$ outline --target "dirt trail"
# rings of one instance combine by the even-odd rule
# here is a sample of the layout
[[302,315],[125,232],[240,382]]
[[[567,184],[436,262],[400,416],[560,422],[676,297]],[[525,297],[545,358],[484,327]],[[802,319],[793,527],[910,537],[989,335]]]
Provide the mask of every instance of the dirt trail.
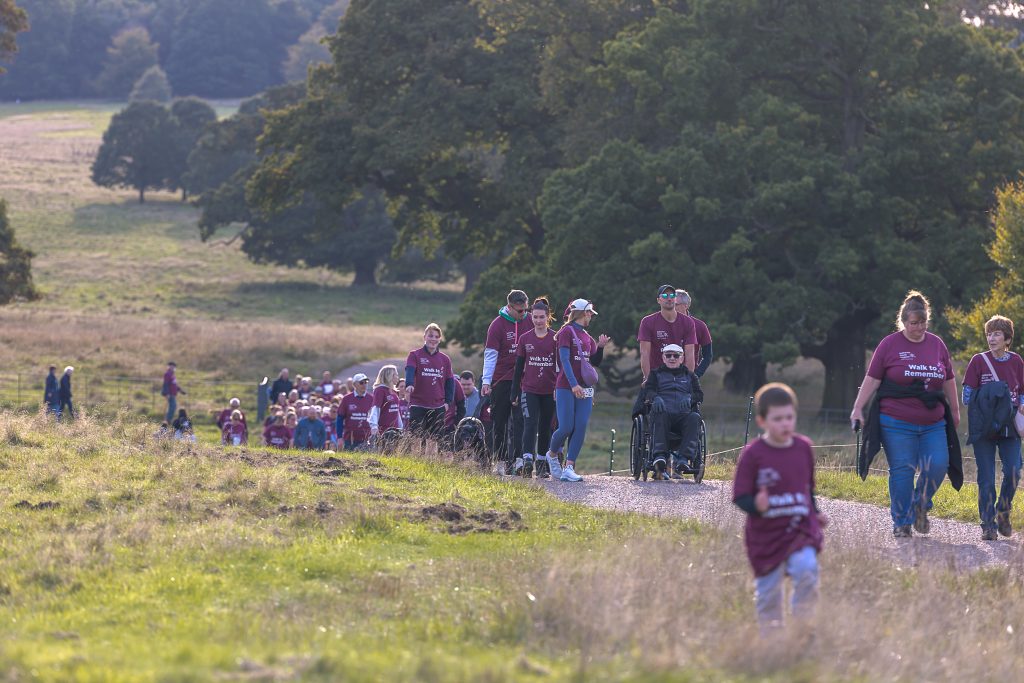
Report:
[[370,378],[371,384],[375,379],[380,368],[386,365],[390,364],[394,365],[398,368],[400,377],[404,377],[405,357],[398,359],[383,359],[365,362],[346,368],[337,373],[336,378],[345,379],[359,373],[365,374]]
[[[831,544],[863,549],[874,554],[891,557],[899,566],[914,566],[922,562],[943,563],[955,570],[967,570],[994,564],[1021,563],[1024,559],[1019,532],[1011,538],[992,542],[981,542],[979,525],[931,517],[931,534],[910,539],[894,539],[891,532],[892,524],[888,508],[856,502],[819,498],[819,506],[833,520],[826,533],[826,548]],[[635,512],[657,516],[691,518],[738,533],[742,533],[743,515],[731,502],[731,483],[706,480],[698,486],[690,480],[681,482],[636,482],[630,477],[587,476],[581,483],[542,481],[541,485],[562,500],[604,509]]]

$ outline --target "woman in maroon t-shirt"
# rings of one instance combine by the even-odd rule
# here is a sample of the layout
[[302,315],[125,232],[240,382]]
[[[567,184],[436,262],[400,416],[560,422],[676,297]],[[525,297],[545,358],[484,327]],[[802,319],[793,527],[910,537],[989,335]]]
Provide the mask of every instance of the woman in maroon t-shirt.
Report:
[[368,422],[371,428],[371,438],[375,439],[379,433],[392,429],[403,429],[403,424],[399,394],[395,388],[398,378],[398,373],[396,365],[384,365],[379,371],[373,388],[373,405],[368,418]]
[[425,440],[429,437],[438,437],[442,434],[447,406],[454,400],[455,384],[450,358],[438,349],[442,338],[442,330],[436,323],[432,323],[424,330],[424,346],[409,353],[405,370],[407,387],[406,392],[410,407],[409,431],[421,433]]
[[[852,423],[865,424],[864,410],[880,387],[883,394],[919,383],[932,397],[941,396],[942,400],[933,401],[914,395],[903,397],[886,396],[880,399],[880,436],[889,464],[889,485],[891,513],[896,538],[912,536],[911,528],[926,535],[930,528],[926,512],[932,508],[932,497],[944,479],[949,465],[949,455],[946,432],[945,405],[949,405],[955,428],[959,426],[959,404],[951,359],[947,347],[939,337],[927,331],[930,318],[930,304],[921,293],[912,290],[903,301],[897,320],[897,332],[884,337],[875,350],[850,416]],[[920,472],[915,484],[915,472]]]
[[523,477],[532,477],[536,455],[538,476],[544,477],[548,474],[547,461],[539,456],[547,450],[551,437],[551,427],[555,413],[554,393],[557,373],[555,334],[550,330],[550,324],[554,319],[547,298],[540,297],[534,301],[531,312],[533,328],[519,336],[512,390],[515,405],[521,405],[524,418],[523,439],[520,452],[523,459]]
[[[999,534],[1008,537],[1012,535],[1010,516],[1014,495],[1021,477],[1021,440],[1015,428],[1010,426],[1006,435],[994,440],[972,434],[969,442],[973,445],[977,468],[979,507],[983,540],[997,540]],[[967,366],[963,382],[963,403],[973,410],[971,403],[980,386],[999,380],[1007,385],[1013,405],[1024,415],[1024,360],[1017,354],[1009,351],[1014,335],[1013,321],[997,314],[985,323],[985,332],[989,351],[975,355]],[[997,447],[1002,464],[1003,478],[997,501],[995,483],[995,459]]]

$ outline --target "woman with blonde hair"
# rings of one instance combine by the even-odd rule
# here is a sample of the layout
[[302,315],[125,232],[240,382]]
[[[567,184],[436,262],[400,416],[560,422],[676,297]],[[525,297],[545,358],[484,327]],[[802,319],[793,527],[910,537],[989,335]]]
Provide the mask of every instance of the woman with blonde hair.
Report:
[[396,387],[398,380],[398,371],[396,365],[386,365],[381,367],[374,383],[373,394],[373,405],[368,418],[368,422],[371,428],[371,436],[375,438],[380,432],[390,429],[403,429],[404,425],[401,417],[400,400]]
[[[912,537],[912,529],[922,535],[930,532],[927,514],[932,507],[932,499],[948,472],[951,483],[957,491],[962,486],[963,478],[959,439],[956,432],[960,419],[959,403],[951,358],[943,339],[927,331],[931,315],[931,305],[920,292],[910,291],[905,298],[896,320],[896,331],[881,340],[874,352],[850,416],[853,425],[864,424],[864,440],[857,464],[861,475],[865,478],[872,459],[883,446],[889,463],[890,505],[894,537]],[[863,411],[871,403],[867,420]]]

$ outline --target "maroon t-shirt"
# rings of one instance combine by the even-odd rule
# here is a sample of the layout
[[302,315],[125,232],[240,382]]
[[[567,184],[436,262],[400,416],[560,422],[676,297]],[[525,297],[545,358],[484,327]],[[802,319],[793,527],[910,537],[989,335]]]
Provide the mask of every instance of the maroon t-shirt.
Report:
[[[996,360],[990,351],[973,356],[966,369],[963,384],[975,390],[979,389],[981,385],[994,381],[1002,381],[1007,384],[1015,407],[1020,405],[1020,397],[1024,390],[1024,361],[1017,353],[1009,352],[1010,358],[1002,361]],[[996,372],[996,377],[993,377],[988,365],[981,356],[986,355]]]
[[[872,356],[867,375],[878,380],[886,379],[897,384],[907,386],[918,380],[923,380],[927,391],[941,391],[944,382],[954,377],[952,363],[947,347],[938,336],[927,332],[921,342],[910,342],[902,332],[895,332],[882,339]],[[935,424],[944,418],[944,406],[940,403],[930,410],[918,398],[883,398],[881,402],[881,413],[897,419],[919,425]]]
[[271,425],[264,430],[264,439],[267,446],[284,449],[288,448],[290,444],[292,436],[292,430],[283,425]]
[[172,370],[167,370],[163,378],[163,382],[168,392],[167,396],[176,397],[179,393],[180,389],[178,385],[175,372]]
[[521,388],[523,392],[534,394],[552,394],[555,388],[557,373],[557,361],[556,334],[551,330],[542,338],[538,336],[533,328],[520,336],[517,349],[517,356],[526,359],[521,380]]
[[697,339],[694,319],[687,315],[677,314],[676,320],[669,323],[659,311],[643,318],[637,334],[637,341],[651,343],[650,350],[648,356],[651,372],[662,365],[662,347],[671,344],[678,344],[684,348],[688,345],[697,345]]
[[368,440],[371,433],[370,427],[367,421],[370,410],[374,404],[373,395],[368,392],[361,397],[352,392],[344,396],[339,407],[338,413],[344,420],[344,433],[338,436],[346,441],[361,442]]
[[497,350],[498,354],[497,361],[491,381],[492,385],[501,381],[512,380],[514,372],[516,357],[517,341],[523,329],[530,327],[530,323],[516,322],[511,322],[500,315],[493,320],[488,329],[484,348]]
[[374,388],[373,395],[373,405],[378,408],[379,413],[378,420],[378,428],[382,432],[388,429],[397,428],[401,411],[401,407],[398,395],[393,390],[386,386],[381,385]]
[[410,405],[428,409],[435,409],[445,406],[445,388],[446,380],[454,378],[449,357],[439,350],[433,354],[429,353],[422,347],[411,351],[407,359],[407,365],[415,369],[413,389]]
[[813,508],[812,496],[815,487],[814,470],[814,458],[811,441],[802,435],[795,435],[791,446],[783,448],[772,446],[760,437],[744,448],[737,463],[733,489],[733,498],[757,494],[761,486],[767,487],[770,508],[759,516],[747,515],[745,526],[745,545],[755,576],[763,576],[771,572],[793,553],[807,546],[814,547],[819,553],[822,549],[823,537],[818,518]]
[[229,445],[245,445],[247,442],[247,430],[245,425],[240,422],[236,424],[229,421],[222,429],[222,443]]
[[[573,332],[573,327],[571,323],[567,323],[559,331],[556,336],[556,348],[569,347],[571,365],[575,377],[580,386],[584,386],[581,375],[581,363],[580,348],[588,357],[597,351],[597,342],[583,329],[574,330],[581,344],[577,345]],[[567,389],[572,388],[562,367],[559,367],[556,382],[556,388]]]
[[400,413],[402,417],[402,422],[404,427],[408,426],[410,418],[410,413],[409,409],[410,405],[408,401],[404,398],[400,398],[399,403]]
[[461,401],[465,401],[465,393],[460,382],[455,382],[454,400],[447,408],[445,416],[445,427],[450,428],[455,428],[455,419],[457,415],[457,403]]

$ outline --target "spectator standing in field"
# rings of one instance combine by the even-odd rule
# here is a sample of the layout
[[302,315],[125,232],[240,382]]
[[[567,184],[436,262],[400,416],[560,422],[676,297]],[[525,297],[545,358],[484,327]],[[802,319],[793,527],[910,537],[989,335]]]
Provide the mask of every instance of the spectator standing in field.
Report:
[[290,447],[292,438],[292,430],[285,425],[285,419],[283,414],[274,415],[273,422],[263,432],[265,446],[266,445],[273,448],[282,449],[286,449]]
[[288,396],[293,388],[293,384],[290,378],[289,368],[283,368],[280,372],[278,378],[272,383],[269,394],[270,403],[278,403],[281,395]]
[[60,409],[60,391],[59,382],[56,373],[56,366],[51,365],[45,381],[44,398],[44,403],[48,413],[58,414]]
[[763,633],[783,623],[783,585],[787,575],[792,583],[791,611],[795,617],[810,615],[818,596],[819,574],[817,556],[823,545],[823,530],[828,524],[828,518],[818,511],[815,499],[814,458],[811,441],[796,432],[797,397],[787,385],[770,384],[760,388],[755,397],[758,425],[763,434],[743,449],[736,466],[732,501],[747,514],[744,532],[747,554],[755,576],[757,617]]
[[325,444],[326,434],[324,425],[320,418],[312,407],[306,407],[303,411],[302,416],[299,420],[293,437],[295,448],[305,450],[323,450]]
[[557,376],[557,352],[555,335],[549,328],[554,319],[547,298],[536,298],[530,313],[533,327],[519,337],[513,381],[513,397],[521,408],[524,419],[523,439],[519,449],[524,463],[522,472],[524,477],[532,477],[536,456],[539,477],[545,475],[548,463],[540,456],[550,445],[555,407],[554,393]]
[[239,410],[233,411],[229,422],[225,424],[222,430],[222,444],[227,445],[239,446],[247,444],[247,431],[245,426],[242,421],[242,416]]
[[372,438],[389,429],[403,429],[405,425],[401,412],[401,400],[396,389],[398,374],[397,367],[393,365],[384,365],[379,371],[373,387],[373,406],[370,411],[367,421],[370,427]]
[[640,324],[637,336],[640,348],[641,369],[645,382],[651,371],[662,365],[662,348],[669,344],[676,344],[684,348],[684,364],[693,373],[695,366],[696,329],[693,320],[677,311],[678,293],[672,285],[663,285],[658,289],[657,298],[660,310],[643,318]]
[[323,407],[322,419],[324,423],[326,437],[325,446],[335,450],[338,448],[339,440],[336,423],[338,415],[338,405],[332,403]]
[[324,371],[322,374],[322,379],[316,390],[320,394],[329,398],[333,393],[335,388],[332,379],[330,371]]
[[[513,407],[512,383],[516,359],[516,352],[519,337],[529,326],[525,323],[529,301],[526,293],[520,290],[511,290],[507,296],[507,304],[499,310],[498,314],[488,328],[485,343],[481,393],[485,397],[491,396],[494,443],[494,457],[505,464],[505,474],[511,473],[515,468],[516,453],[521,435],[521,414],[517,417]],[[508,426],[512,419],[513,444],[508,444]]]
[[353,379],[355,388],[354,392],[347,395],[343,398],[337,416],[337,432],[339,440],[343,441],[346,450],[362,449],[369,440],[371,433],[371,429],[368,419],[370,413],[374,405],[374,399],[372,394],[368,392],[369,377],[362,373],[357,373]]
[[[969,409],[969,444],[973,445],[977,468],[979,513],[981,522],[983,540],[994,541],[999,535],[1010,537],[1013,531],[1010,519],[1014,495],[1021,478],[1021,439],[1014,422],[1015,414],[1024,414],[1024,362],[1019,355],[1009,350],[1014,337],[1014,325],[1010,319],[996,315],[987,321],[984,328],[989,351],[974,355],[967,367],[963,382],[963,402]],[[992,433],[990,427],[995,416],[994,401],[1005,400],[1005,423]],[[997,447],[1002,465],[1003,479],[997,499],[995,484],[995,460]],[[991,391],[981,391],[982,386],[1001,382],[1005,387],[991,387]]]
[[693,372],[698,378],[702,377],[713,361],[713,353],[712,338],[708,327],[705,322],[691,315],[689,311],[692,303],[692,298],[686,290],[677,290],[676,308],[681,314],[690,318],[695,325],[696,343],[696,366]]
[[425,443],[438,438],[442,434],[447,406],[454,401],[455,389],[455,382],[449,357],[438,349],[442,338],[442,329],[435,323],[430,323],[424,330],[424,346],[414,350],[408,356],[405,370],[406,378],[406,393],[410,406],[410,430],[422,436]]
[[[961,489],[963,478],[960,445],[957,429],[960,421],[959,400],[950,354],[942,339],[928,331],[931,310],[929,302],[920,292],[910,291],[901,305],[896,323],[897,331],[882,339],[876,348],[850,415],[851,423],[863,425],[864,437],[858,460],[859,473],[866,478],[873,457],[884,446],[889,464],[890,505],[895,537],[900,538],[929,533],[930,525],[927,514],[932,507],[932,499],[947,474],[955,490]],[[863,408],[871,406],[866,420]]]
[[[584,299],[575,299],[566,311],[566,323],[555,336],[559,355],[559,372],[556,379],[556,413],[559,427],[552,436],[547,455],[548,466],[552,475],[569,482],[580,482],[583,478],[575,472],[575,463],[582,450],[592,409],[597,376],[596,369],[602,361],[604,348],[611,339],[602,333],[596,342],[586,330],[596,312],[591,302]],[[565,466],[560,468],[558,456],[567,439],[569,443]]]
[[219,429],[223,429],[225,424],[230,421],[231,415],[237,409],[242,415],[243,423],[247,424],[244,412],[240,408],[240,399],[236,398],[230,398],[229,406],[221,411],[216,421]]
[[410,414],[407,388],[405,379],[400,377],[396,385],[396,391],[399,396],[399,401],[400,413],[405,429],[409,427]]
[[174,419],[177,409],[177,397],[179,393],[183,395],[188,394],[179,386],[176,375],[176,363],[172,361],[168,363],[167,369],[163,378],[162,395],[166,397],[168,404],[166,416],[166,420],[170,422]]
[[468,416],[475,416],[476,412],[481,400],[481,395],[475,385],[475,376],[472,371],[466,370],[461,373],[459,377],[459,383],[461,384],[465,398],[465,414]]
[[191,420],[188,416],[186,410],[183,408],[178,410],[178,414],[172,425],[174,438],[179,440],[194,441],[196,440],[193,427]]
[[58,417],[62,416],[66,413],[69,418],[74,419],[75,415],[72,403],[72,385],[71,381],[74,368],[71,366],[67,366],[59,381],[59,385],[58,394],[59,404],[57,412]]

